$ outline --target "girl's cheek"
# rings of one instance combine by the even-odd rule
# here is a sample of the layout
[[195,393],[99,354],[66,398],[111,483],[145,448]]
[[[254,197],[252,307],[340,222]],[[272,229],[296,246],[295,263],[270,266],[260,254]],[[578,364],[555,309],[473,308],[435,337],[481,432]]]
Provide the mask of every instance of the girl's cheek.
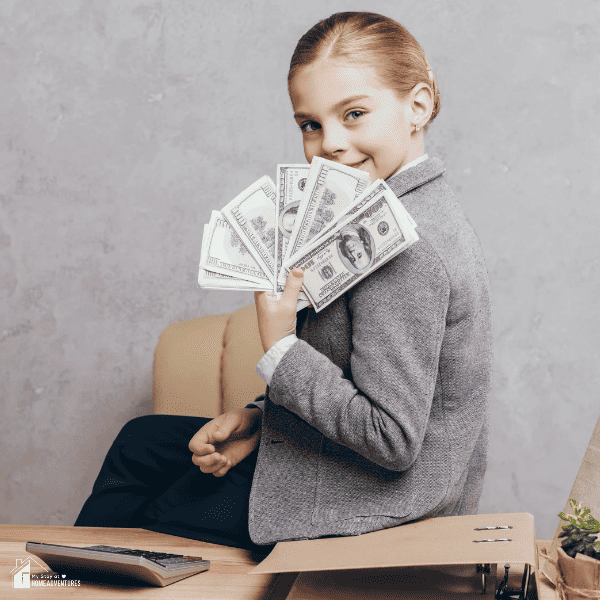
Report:
[[314,143],[312,144],[308,142],[304,142],[304,150],[305,156],[307,160],[309,163],[311,162],[313,157],[318,155],[318,148],[316,148]]

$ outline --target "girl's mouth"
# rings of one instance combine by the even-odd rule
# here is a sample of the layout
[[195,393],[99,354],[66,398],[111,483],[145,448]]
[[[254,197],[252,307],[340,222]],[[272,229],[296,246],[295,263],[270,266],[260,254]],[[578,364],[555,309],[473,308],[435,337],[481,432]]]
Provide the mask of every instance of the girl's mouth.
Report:
[[346,166],[357,169],[361,167],[368,159],[363,159],[365,160],[352,164]]

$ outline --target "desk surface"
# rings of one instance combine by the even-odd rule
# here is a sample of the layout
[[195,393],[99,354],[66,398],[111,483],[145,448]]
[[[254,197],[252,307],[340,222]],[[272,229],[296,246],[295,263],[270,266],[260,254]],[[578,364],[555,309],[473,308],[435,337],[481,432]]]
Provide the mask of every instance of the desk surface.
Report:
[[[271,575],[247,575],[248,571],[260,561],[260,557],[248,551],[137,529],[114,528],[56,527],[33,525],[0,525],[0,570],[3,574],[0,580],[0,600],[17,598],[25,600],[31,598],[46,600],[80,598],[95,600],[143,598],[173,600],[284,600],[295,578],[295,574]],[[17,558],[23,560],[29,556],[24,549],[26,541],[35,541],[77,546],[103,544],[198,556],[211,560],[210,570],[161,588],[103,584],[81,581],[79,586],[69,586],[22,589],[14,589],[10,572],[16,565]],[[540,600],[556,600],[553,586],[542,580]],[[43,569],[32,564],[31,573],[44,573]]]
[[[248,551],[139,529],[76,527],[56,527],[32,525],[0,525],[0,569],[3,574],[0,580],[0,599],[33,598],[48,600],[57,599],[84,598],[92,600],[144,598],[170,600],[214,599],[219,600],[284,600],[293,579],[268,575],[247,575],[248,571],[262,559]],[[26,541],[35,541],[76,546],[102,544],[197,556],[211,560],[210,570],[161,588],[103,584],[81,581],[81,586],[14,589],[10,571],[15,568],[17,559],[26,559],[29,555],[25,550]],[[43,569],[32,564],[31,573],[44,573]]]

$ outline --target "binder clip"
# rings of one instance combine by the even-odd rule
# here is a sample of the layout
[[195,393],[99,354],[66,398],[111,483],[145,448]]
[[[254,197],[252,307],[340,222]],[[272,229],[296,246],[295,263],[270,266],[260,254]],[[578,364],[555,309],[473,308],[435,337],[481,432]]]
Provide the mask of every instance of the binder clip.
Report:
[[517,591],[512,591],[508,589],[508,584],[510,564],[506,564],[504,577],[497,588],[495,596],[495,600],[528,600],[529,584],[531,572],[531,568],[529,564],[524,565],[523,577],[521,583],[521,589]]

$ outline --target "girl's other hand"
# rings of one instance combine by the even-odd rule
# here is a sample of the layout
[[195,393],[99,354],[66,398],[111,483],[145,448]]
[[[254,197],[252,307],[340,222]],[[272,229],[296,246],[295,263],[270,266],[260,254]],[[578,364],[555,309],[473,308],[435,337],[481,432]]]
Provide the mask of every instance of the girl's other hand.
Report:
[[304,273],[302,269],[293,268],[288,275],[284,292],[278,301],[270,292],[255,292],[255,300],[260,337],[265,354],[278,340],[296,332],[296,317],[298,297],[302,286]]
[[243,408],[224,413],[210,421],[199,430],[190,441],[189,448],[193,453],[192,462],[199,467],[202,472],[211,473],[217,477],[223,477],[231,467],[235,466],[257,448],[260,443],[262,414],[259,408]]

